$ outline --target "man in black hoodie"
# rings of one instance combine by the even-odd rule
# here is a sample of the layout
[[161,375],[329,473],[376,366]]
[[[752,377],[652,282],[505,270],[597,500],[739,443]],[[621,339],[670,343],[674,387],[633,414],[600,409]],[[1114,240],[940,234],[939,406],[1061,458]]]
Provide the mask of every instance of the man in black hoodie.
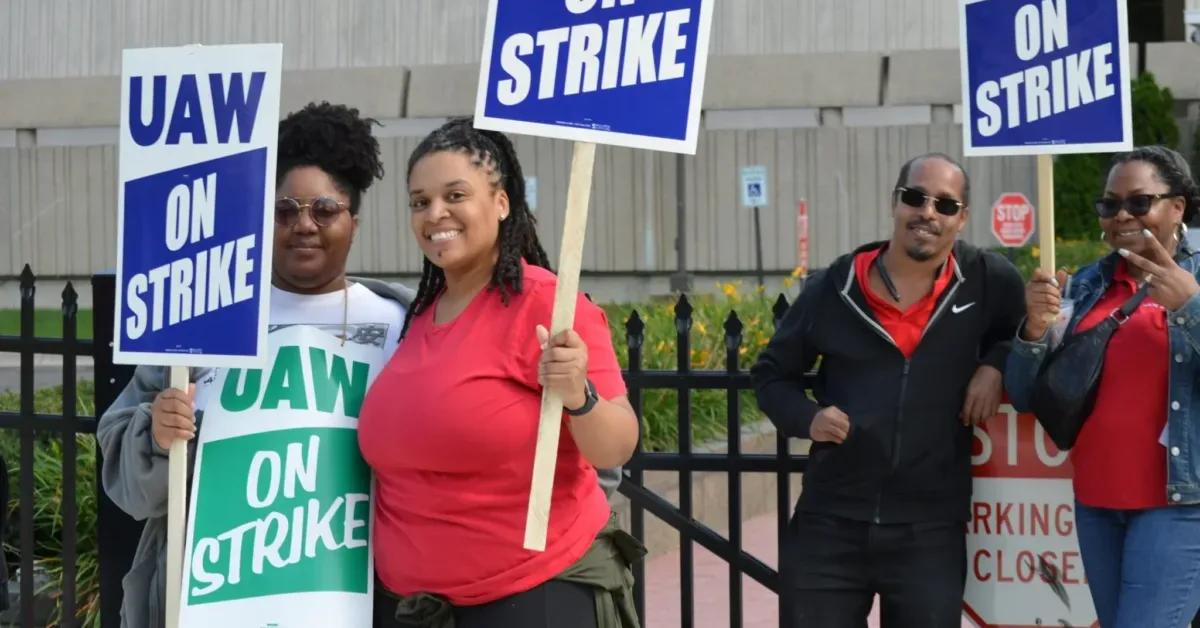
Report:
[[[751,371],[759,406],[783,435],[814,440],[801,495],[783,545],[780,594],[791,599],[793,628],[864,628],[875,594],[880,595],[882,628],[947,628],[960,626],[966,571],[965,525],[970,513],[972,426],[996,414],[1001,398],[1003,366],[1013,337],[1023,317],[1023,281],[1015,267],[1003,257],[956,240],[969,214],[969,179],[964,169],[947,155],[932,154],[915,157],[902,167],[892,196],[894,230],[890,241],[869,244],[841,257],[809,281]],[[806,393],[803,379],[820,358],[812,400]]]

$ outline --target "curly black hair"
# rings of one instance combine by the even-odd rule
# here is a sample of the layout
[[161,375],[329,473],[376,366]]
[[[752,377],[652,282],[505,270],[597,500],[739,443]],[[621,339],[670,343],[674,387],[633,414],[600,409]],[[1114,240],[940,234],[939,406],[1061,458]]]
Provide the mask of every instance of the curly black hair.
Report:
[[[525,179],[513,143],[503,133],[475,128],[471,118],[453,118],[423,139],[409,158],[407,174],[409,180],[416,164],[427,155],[442,152],[457,152],[468,156],[477,168],[485,169],[495,189],[503,189],[508,197],[510,210],[507,218],[499,224],[499,258],[487,289],[499,291],[502,303],[508,305],[510,295],[522,293],[522,260],[532,265],[551,270],[549,259],[537,236],[536,219],[527,205]],[[445,272],[426,257],[417,294],[407,313],[401,335],[405,334],[413,317],[427,310],[445,287]]]
[[1161,145],[1152,145],[1135,148],[1131,151],[1116,154],[1112,159],[1109,170],[1110,176],[1114,169],[1127,163],[1137,161],[1149,164],[1155,168],[1159,180],[1169,187],[1169,193],[1184,198],[1186,202],[1183,217],[1183,224],[1191,223],[1195,219],[1200,208],[1200,189],[1193,178],[1190,166],[1186,158],[1177,151]]
[[290,171],[297,167],[314,166],[328,174],[338,188],[349,197],[349,213],[356,216],[360,208],[363,193],[378,179],[382,179],[385,173],[380,157],[380,145],[372,133],[372,126],[380,123],[374,119],[361,117],[358,109],[342,105],[314,102],[289,115],[280,122],[278,133],[277,186],[281,185]]

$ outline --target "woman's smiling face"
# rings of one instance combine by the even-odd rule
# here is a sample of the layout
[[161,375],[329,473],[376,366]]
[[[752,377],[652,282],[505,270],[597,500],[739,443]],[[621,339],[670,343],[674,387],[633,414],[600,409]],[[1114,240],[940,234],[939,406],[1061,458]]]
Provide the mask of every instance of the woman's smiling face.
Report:
[[427,259],[444,270],[453,270],[482,263],[492,263],[497,253],[500,223],[508,213],[508,197],[498,183],[494,167],[486,160],[480,163],[469,154],[455,151],[442,151],[426,155],[415,164],[409,179],[409,187],[412,231]]
[[1160,177],[1155,165],[1143,161],[1134,160],[1115,166],[1109,174],[1104,197],[1097,202],[1097,211],[1106,242],[1113,248],[1122,248],[1141,255],[1145,253],[1148,245],[1143,231],[1148,230],[1169,249],[1183,218],[1185,199],[1172,195],[1172,190]]

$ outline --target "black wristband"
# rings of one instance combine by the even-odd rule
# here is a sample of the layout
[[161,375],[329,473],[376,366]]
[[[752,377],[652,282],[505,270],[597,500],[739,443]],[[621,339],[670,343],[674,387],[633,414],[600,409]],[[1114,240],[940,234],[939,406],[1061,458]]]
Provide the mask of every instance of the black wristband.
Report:
[[586,380],[585,387],[585,402],[579,409],[569,409],[564,407],[564,412],[569,416],[575,417],[584,415],[592,411],[598,402],[599,398],[594,386],[590,380]]

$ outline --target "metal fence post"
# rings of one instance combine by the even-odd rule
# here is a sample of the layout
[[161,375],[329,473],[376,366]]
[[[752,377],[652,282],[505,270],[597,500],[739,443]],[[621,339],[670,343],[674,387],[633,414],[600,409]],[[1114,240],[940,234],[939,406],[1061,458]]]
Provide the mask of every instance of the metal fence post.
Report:
[[[98,509],[100,603],[102,628],[120,628],[120,609],[123,597],[122,580],[129,570],[145,523],[135,520],[115,505],[105,492],[101,483],[103,460],[102,452],[97,445],[97,499]],[[112,364],[113,347],[115,296],[115,274],[108,272],[94,275],[92,279],[93,293],[93,331],[94,345],[95,403],[97,418],[105,412],[132,377],[133,366]]]

